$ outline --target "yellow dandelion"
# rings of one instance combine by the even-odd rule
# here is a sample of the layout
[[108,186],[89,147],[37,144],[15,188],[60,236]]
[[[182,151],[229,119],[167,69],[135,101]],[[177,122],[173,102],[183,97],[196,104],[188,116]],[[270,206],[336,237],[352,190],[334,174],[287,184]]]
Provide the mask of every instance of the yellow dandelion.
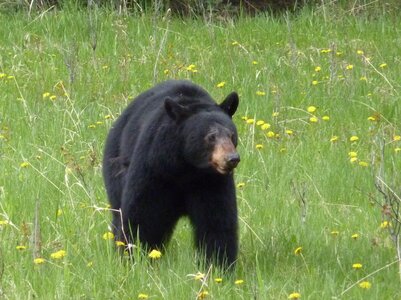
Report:
[[294,250],[294,254],[296,255],[300,255],[302,252],[303,248],[302,247],[298,247]]
[[360,55],[364,55],[364,51],[362,50],[357,50],[357,54]]
[[352,157],[349,159],[351,163],[355,163],[358,159],[357,157]]
[[96,125],[102,125],[105,124],[101,121],[98,121],[97,120]]
[[329,121],[330,119],[331,118],[327,115],[324,115],[322,118],[323,121]]
[[9,79],[14,79],[16,77],[12,75],[8,75],[10,76],[7,76],[7,79],[11,80]]
[[394,149],[394,152],[399,153],[397,152],[401,152],[401,148],[398,147]]
[[166,69],[163,71],[164,75],[167,75],[171,72],[167,69]]
[[122,241],[115,241],[115,245],[118,247],[124,247],[126,244]]
[[258,120],[256,123],[257,126],[261,126],[262,125],[266,123],[262,120]]
[[105,114],[104,119],[112,119],[112,117],[109,113],[108,115],[106,115]]
[[331,230],[331,235],[334,236],[338,236],[339,235],[339,231],[335,230],[333,230],[332,232]]
[[51,94],[48,92],[46,92],[42,94],[43,99],[44,99],[50,96]]
[[218,88],[223,88],[226,84],[226,82],[224,81],[220,82],[215,86]]
[[346,70],[351,70],[355,67],[351,64],[349,64],[346,66]]
[[234,46],[240,45],[239,44],[239,42],[237,41],[233,41],[231,45]]
[[338,141],[339,137],[337,136],[333,136],[330,138],[330,142],[334,142]]
[[355,240],[359,238],[359,234],[356,233],[352,235],[351,238]]
[[288,297],[288,299],[299,299],[301,298],[301,294],[297,292],[295,292],[291,293]]
[[241,119],[245,121],[249,120],[248,119],[248,117],[246,116],[242,116]]
[[317,123],[318,122],[318,118],[315,116],[313,116],[309,118],[309,121],[312,123]]
[[143,300],[143,299],[147,299],[150,297],[148,295],[143,293],[139,293],[137,298]]
[[157,259],[161,258],[162,254],[161,252],[155,249],[153,249],[148,255],[149,258],[153,259]]
[[65,250],[60,250],[56,252],[55,252],[50,255],[51,258],[56,259],[61,259],[67,255],[65,254],[67,254]]
[[330,49],[323,49],[320,51],[322,54],[326,54],[332,52],[332,50]]
[[351,136],[349,139],[350,142],[355,142],[359,140],[359,137],[357,136]]
[[321,71],[321,67],[320,66],[316,66],[314,70],[316,71],[314,72],[320,72]]
[[312,83],[312,85],[317,85],[320,83],[316,80],[313,80]]
[[354,263],[352,266],[352,268],[357,270],[362,268],[362,264],[360,263]]
[[89,262],[88,262],[86,266],[88,267],[92,267],[93,266],[93,262],[91,261]]
[[0,220],[0,226],[8,225],[9,223],[9,221],[7,220]]
[[255,119],[249,118],[251,119],[247,119],[246,122],[248,124],[254,124],[255,123]]
[[365,81],[366,82],[367,81],[367,77],[366,76],[362,76],[361,78],[360,76],[360,81]]
[[22,162],[20,165],[21,168],[26,168],[31,165],[29,164],[31,163],[24,161],[26,162]]
[[2,79],[8,76],[6,75],[8,74],[3,73],[0,73],[0,79]]
[[285,133],[288,135],[293,135],[293,130],[287,129],[286,128]]
[[267,137],[269,138],[273,138],[277,135],[272,131],[268,131],[266,134]]
[[263,91],[258,90],[257,92],[256,90],[256,95],[260,96],[264,96],[267,94]]
[[53,101],[56,100],[57,96],[53,95],[52,95],[48,98]]
[[393,141],[400,141],[401,140],[401,136],[399,135],[394,135],[393,137]]
[[196,66],[197,65],[191,64],[185,68],[187,69],[185,70],[190,71],[194,71],[196,67]]
[[223,279],[219,277],[217,278],[216,278],[213,280],[217,283],[222,283]]
[[254,60],[255,61],[252,61],[253,66],[254,65],[258,65],[258,62]]
[[16,249],[20,251],[28,249],[27,248],[27,247],[23,245],[20,245],[16,246]]
[[207,291],[202,291],[197,295],[197,299],[202,299],[206,298],[209,294],[209,292]]
[[384,221],[380,224],[380,228],[382,229],[386,229],[390,227],[391,225],[389,221]]
[[358,164],[362,167],[368,167],[369,165],[369,163],[365,161],[359,161],[359,163]]
[[377,121],[376,117],[374,116],[369,116],[367,119],[370,121]]
[[288,150],[284,147],[282,148],[280,148],[279,151],[280,153],[284,153]]
[[88,127],[88,128],[93,129],[97,128],[96,127],[96,125],[94,124],[90,124]]
[[63,214],[63,210],[62,209],[58,209],[56,212],[56,216],[61,216]]
[[205,278],[205,274],[200,272],[197,272],[194,277],[194,280],[203,280]]
[[105,240],[110,240],[114,239],[115,236],[114,235],[112,232],[107,232],[103,234],[102,238]]
[[259,150],[259,149],[263,149],[264,146],[261,144],[256,144],[255,148]]
[[272,117],[278,117],[279,116],[279,112],[273,112],[272,115]]
[[388,64],[387,66],[387,63],[383,63],[378,66],[382,69],[387,68]]
[[242,188],[246,185],[245,184],[244,182],[240,182],[237,184],[237,188],[241,189]]
[[311,105],[313,106],[309,106],[308,105],[307,110],[309,113],[313,113],[317,110],[316,106]]
[[272,126],[268,123],[264,123],[261,127],[262,130],[266,130],[270,128]]
[[34,264],[40,265],[38,264],[43,264],[45,261],[45,259],[41,258],[36,258],[33,260]]
[[348,152],[348,156],[351,157],[357,157],[357,152],[353,151],[349,151],[351,152]]
[[235,280],[234,284],[236,285],[240,285],[244,284],[244,280],[240,279],[236,280]]
[[367,281],[361,281],[363,282],[359,283],[359,287],[363,289],[370,289],[371,287],[371,283]]

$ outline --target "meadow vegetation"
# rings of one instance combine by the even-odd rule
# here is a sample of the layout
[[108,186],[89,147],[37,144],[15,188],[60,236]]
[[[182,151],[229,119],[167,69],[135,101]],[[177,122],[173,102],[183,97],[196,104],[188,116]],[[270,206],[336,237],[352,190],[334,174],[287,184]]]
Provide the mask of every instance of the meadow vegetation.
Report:
[[[272,17],[265,15],[212,21],[201,18],[179,19],[167,14],[120,15],[106,9],[49,11],[28,15],[23,12],[1,15],[0,41],[0,298],[9,299],[231,299],[401,299],[397,241],[401,160],[400,96],[401,88],[401,26],[398,17],[380,10],[353,15],[346,11],[305,8],[294,15]],[[235,174],[240,218],[240,253],[235,271],[228,275],[213,267],[198,266],[192,244],[192,235],[187,220],[181,220],[167,249],[150,257],[138,250],[133,261],[117,257],[109,227],[111,217],[101,175],[102,152],[106,135],[113,121],[132,98],[156,83],[170,78],[189,79],[202,86],[219,102],[233,89],[240,94],[240,107],[234,119],[239,129],[239,150],[242,160]]]

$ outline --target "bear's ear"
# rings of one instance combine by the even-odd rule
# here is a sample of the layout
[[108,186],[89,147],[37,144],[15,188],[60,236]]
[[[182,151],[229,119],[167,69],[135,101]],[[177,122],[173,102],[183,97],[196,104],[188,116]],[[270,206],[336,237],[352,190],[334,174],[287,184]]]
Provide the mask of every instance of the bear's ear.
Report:
[[180,121],[181,120],[189,115],[189,112],[187,108],[181,105],[168,96],[165,100],[165,109],[170,118],[176,121]]
[[219,106],[231,117],[233,116],[237,109],[239,102],[239,98],[237,93],[235,92],[230,93],[225,99]]

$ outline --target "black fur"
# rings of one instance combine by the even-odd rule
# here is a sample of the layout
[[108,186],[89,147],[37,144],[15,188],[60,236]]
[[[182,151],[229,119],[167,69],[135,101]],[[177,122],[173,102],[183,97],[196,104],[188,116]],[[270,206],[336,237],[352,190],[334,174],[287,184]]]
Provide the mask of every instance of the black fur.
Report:
[[215,171],[209,162],[216,136],[212,139],[206,138],[212,127],[217,138],[231,138],[234,150],[237,142],[237,131],[231,119],[238,106],[238,94],[231,93],[221,105],[217,105],[206,91],[188,81],[175,81],[171,80],[160,84],[138,96],[123,112],[111,129],[106,142],[103,165],[103,174],[109,200],[113,209],[122,211],[122,216],[117,212],[113,211],[113,224],[116,240],[134,243],[136,235],[145,247],[160,249],[167,243],[179,218],[183,216],[188,216],[193,226],[196,246],[205,254],[208,260],[216,260],[220,266],[229,266],[236,260],[238,248],[237,227],[237,212],[235,188],[232,172],[221,174]]

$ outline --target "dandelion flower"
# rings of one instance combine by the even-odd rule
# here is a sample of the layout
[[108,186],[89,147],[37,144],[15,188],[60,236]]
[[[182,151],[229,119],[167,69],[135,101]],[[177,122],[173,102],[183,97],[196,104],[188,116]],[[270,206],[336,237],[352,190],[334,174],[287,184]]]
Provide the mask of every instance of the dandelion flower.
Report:
[[261,128],[262,130],[266,130],[270,128],[272,126],[268,123],[266,123],[262,125]]
[[295,293],[291,293],[288,297],[288,299],[299,299],[301,298],[301,294],[297,292],[293,292]]
[[313,116],[309,118],[309,121],[312,123],[317,123],[318,122],[318,118],[315,116]]
[[257,126],[261,126],[262,125],[266,123],[262,120],[258,120],[256,123]]
[[390,222],[386,221],[384,221],[380,224],[380,228],[385,229],[389,227],[390,227]]
[[358,164],[362,167],[368,167],[369,165],[369,163],[365,161],[360,161]]
[[356,157],[351,157],[350,160],[351,163],[353,163],[357,161],[359,159]]
[[339,137],[337,136],[333,136],[330,138],[330,142],[334,142],[338,141]]
[[268,131],[266,134],[267,137],[269,138],[273,138],[277,135],[272,131]]
[[357,157],[357,152],[353,151],[349,151],[351,152],[348,152],[348,156],[351,157]]
[[190,65],[186,67],[187,72],[188,71],[192,71],[195,70],[196,66],[197,65],[191,64]]
[[394,149],[394,152],[399,153],[397,152],[401,152],[401,148],[398,147]]
[[9,223],[9,221],[5,220],[0,220],[0,226],[3,225],[8,225]]
[[370,121],[377,121],[376,117],[374,116],[369,116],[367,119]]
[[393,137],[393,141],[400,141],[401,140],[401,136],[399,135],[394,135]]
[[254,124],[255,122],[255,120],[251,118],[252,119],[247,119],[246,122],[248,124]]
[[164,75],[167,75],[171,72],[167,69],[166,69],[163,71]]
[[237,184],[237,188],[241,189],[242,188],[246,185],[245,184],[244,182],[240,182]]
[[38,264],[43,264],[45,261],[45,259],[41,258],[36,258],[33,260],[34,264],[40,265]]
[[223,279],[219,277],[220,278],[216,278],[213,280],[217,283],[222,283]]
[[355,142],[359,140],[359,137],[357,136],[352,136],[349,138],[350,142]]
[[215,86],[218,88],[223,88],[226,84],[226,82],[224,81],[220,82]]
[[360,263],[354,263],[352,266],[352,268],[357,270],[362,268],[362,264]]
[[52,95],[48,98],[53,101],[56,100],[57,96],[53,95]]
[[27,168],[30,164],[31,163],[24,161],[26,162],[22,162],[20,165],[21,168]]
[[254,60],[255,61],[252,61],[253,66],[254,65],[258,65],[258,62]]
[[357,54],[359,55],[363,55],[364,53],[364,51],[362,50],[357,50]]
[[287,129],[286,128],[285,133],[288,135],[293,135],[293,130]]
[[122,247],[126,245],[125,244],[123,241],[115,241],[115,245],[118,247]]
[[205,274],[200,272],[197,272],[194,277],[194,280],[203,280],[205,278]]
[[313,80],[312,83],[312,85],[317,85],[320,83],[316,80]]
[[8,75],[4,73],[0,73],[0,79],[2,79],[6,77]]
[[351,64],[349,64],[346,66],[346,70],[351,70],[355,67]]
[[320,72],[321,71],[321,67],[320,66],[316,66],[314,70],[316,71],[314,72]]
[[371,283],[367,281],[361,281],[363,282],[359,283],[359,287],[363,289],[370,289],[371,287]]
[[322,120],[325,121],[329,121],[330,119],[330,117],[326,115],[322,117]]
[[15,247],[17,248],[15,249],[22,251],[22,250],[26,250],[27,248],[27,247],[23,245],[19,245]]
[[273,112],[272,115],[272,117],[278,117],[279,116],[279,112]]
[[139,293],[137,298],[143,300],[143,299],[147,299],[150,297],[148,295],[143,293]]
[[48,92],[46,92],[42,94],[43,99],[44,99],[50,96],[50,93]]
[[255,148],[256,146],[256,149],[260,150],[258,149],[263,149],[264,146],[261,144],[256,144]]
[[114,239],[115,236],[114,235],[112,232],[107,232],[103,234],[102,238],[105,240],[110,240]]
[[66,251],[64,250],[60,250],[56,252],[55,252],[50,255],[51,258],[56,259],[61,259],[66,256]]
[[61,216],[63,214],[63,210],[62,209],[58,209],[56,212],[56,216]]
[[153,259],[157,259],[161,258],[162,254],[160,251],[153,249],[148,255],[149,258]]
[[244,282],[244,280],[240,279],[236,280],[235,280],[234,284],[237,285],[242,285]]
[[232,44],[232,46],[236,46],[240,44],[239,43],[238,41],[233,41]]
[[96,127],[96,125],[94,124],[90,124],[88,127],[88,128],[93,129],[97,128]]
[[105,115],[104,118],[107,119],[112,119],[112,117],[109,113],[108,115]]
[[322,49],[320,52],[323,54],[327,54],[333,51],[330,49]]
[[355,240],[359,238],[359,234],[355,233],[357,234],[354,234],[350,237]]
[[209,294],[209,292],[207,291],[202,291],[197,295],[197,299],[202,299],[206,298]]
[[378,66],[382,69],[383,69],[387,67],[387,63],[383,63]]
[[260,96],[264,96],[267,94],[263,91],[258,90],[257,92],[256,90],[256,95]]
[[367,81],[367,77],[366,76],[362,76],[361,78],[360,76],[360,81],[365,81],[366,82]]
[[294,254],[296,255],[300,255],[302,252],[303,248],[302,247],[298,247],[294,250]]
[[335,230],[333,230],[332,232],[331,230],[331,235],[334,236],[338,236],[339,235],[339,231]]
[[316,107],[312,105],[313,106],[309,106],[307,109],[307,110],[309,113],[313,113],[318,109]]

